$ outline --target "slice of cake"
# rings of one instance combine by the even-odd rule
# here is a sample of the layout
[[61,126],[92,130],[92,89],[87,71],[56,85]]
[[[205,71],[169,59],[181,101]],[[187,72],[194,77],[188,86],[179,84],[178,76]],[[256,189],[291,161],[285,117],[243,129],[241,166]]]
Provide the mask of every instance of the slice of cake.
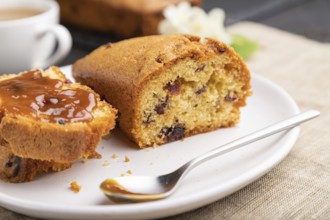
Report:
[[70,83],[57,67],[52,67],[46,71],[38,70],[27,71],[17,74],[6,75],[0,77],[0,179],[11,182],[22,182],[32,180],[36,174],[43,172],[59,171],[70,167],[73,162],[81,158],[96,157],[96,148],[101,140],[102,136],[106,135],[114,128],[117,110],[111,107],[108,103],[101,101],[99,95],[88,87],[75,83]]
[[73,67],[73,73],[76,80],[91,87],[118,109],[120,114],[119,123],[122,130],[141,147],[157,145],[177,140],[191,135],[209,131],[222,127],[229,127],[238,123],[240,116],[240,108],[246,104],[246,99],[250,94],[250,73],[243,61],[232,49],[223,43],[212,39],[201,40],[199,37],[187,35],[162,35],[137,38],[102,46],[84,58],[76,62]]

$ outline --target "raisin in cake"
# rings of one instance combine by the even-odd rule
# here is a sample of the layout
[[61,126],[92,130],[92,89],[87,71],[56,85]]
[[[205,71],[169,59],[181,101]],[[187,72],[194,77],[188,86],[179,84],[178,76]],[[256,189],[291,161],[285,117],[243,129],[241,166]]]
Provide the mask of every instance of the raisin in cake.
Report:
[[229,127],[238,123],[240,118],[240,108],[246,104],[246,99],[250,94],[250,73],[243,61],[232,49],[223,43],[212,39],[201,39],[195,36],[187,35],[161,35],[136,38],[102,46],[75,63],[73,67],[73,73],[76,80],[91,87],[118,109],[120,114],[119,123],[122,130],[141,147],[157,145],[184,138],[191,135],[209,131],[222,127]]

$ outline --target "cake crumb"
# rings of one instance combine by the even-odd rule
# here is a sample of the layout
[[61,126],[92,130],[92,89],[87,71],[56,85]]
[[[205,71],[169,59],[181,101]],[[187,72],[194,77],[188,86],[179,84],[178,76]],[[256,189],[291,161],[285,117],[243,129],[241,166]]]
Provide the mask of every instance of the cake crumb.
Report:
[[103,168],[104,167],[110,166],[110,162],[106,160],[102,163]]
[[119,175],[121,176],[122,177],[126,176],[127,175],[123,173]]
[[132,174],[132,171],[131,170],[127,170],[127,174]]
[[124,161],[126,162],[130,162],[130,158],[126,156],[125,155],[125,160]]
[[76,193],[80,192],[81,188],[81,187],[76,181],[72,181],[70,184],[70,189],[74,192]]
[[110,156],[114,159],[118,158],[120,157],[116,154],[112,154],[112,156]]

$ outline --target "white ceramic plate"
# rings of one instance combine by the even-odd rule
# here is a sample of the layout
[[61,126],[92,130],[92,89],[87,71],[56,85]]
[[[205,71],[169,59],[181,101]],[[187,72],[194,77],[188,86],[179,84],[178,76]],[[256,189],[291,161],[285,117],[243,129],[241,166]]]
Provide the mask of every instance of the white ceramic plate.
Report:
[[[193,158],[220,145],[299,112],[298,108],[295,102],[283,89],[271,82],[253,73],[252,82],[254,95],[248,99],[248,105],[242,109],[241,121],[238,126],[198,135],[158,147],[139,150],[118,130],[114,131],[110,139],[102,141],[97,151],[102,154],[103,158],[90,160],[86,163],[79,161],[74,164],[72,168],[62,172],[39,176],[34,182],[19,184],[12,184],[0,182],[0,205],[6,208],[23,214],[40,218],[67,219],[142,219],[163,217],[173,215],[194,209],[218,200],[242,188],[260,177],[266,173],[286,156],[294,144],[299,134],[299,127],[252,144],[203,164],[187,175],[174,195],[164,200],[135,204],[113,204],[105,197],[99,189],[99,184],[107,178],[123,174],[130,170],[137,175],[155,175],[167,173]],[[83,187],[79,193],[72,192],[69,188],[70,181],[76,181]],[[66,67],[62,70],[70,75],[70,67]],[[124,162],[125,155],[129,158],[131,162]],[[113,153],[119,155],[117,159],[112,158]],[[110,166],[103,166],[109,162]]]

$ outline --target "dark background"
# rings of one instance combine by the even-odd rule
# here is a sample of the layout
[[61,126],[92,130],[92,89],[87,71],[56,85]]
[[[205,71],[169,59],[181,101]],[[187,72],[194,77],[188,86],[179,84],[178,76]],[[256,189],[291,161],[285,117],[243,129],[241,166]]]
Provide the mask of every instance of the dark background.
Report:
[[[311,39],[321,42],[330,42],[330,0],[204,0],[203,8],[208,11],[216,6],[224,9],[226,13],[226,21],[225,23],[227,26],[245,20],[261,23],[304,36]],[[100,45],[110,41],[117,41],[113,36],[84,32],[69,27],[74,42],[72,50],[68,57],[59,64],[60,66],[71,64],[91,51]]]

